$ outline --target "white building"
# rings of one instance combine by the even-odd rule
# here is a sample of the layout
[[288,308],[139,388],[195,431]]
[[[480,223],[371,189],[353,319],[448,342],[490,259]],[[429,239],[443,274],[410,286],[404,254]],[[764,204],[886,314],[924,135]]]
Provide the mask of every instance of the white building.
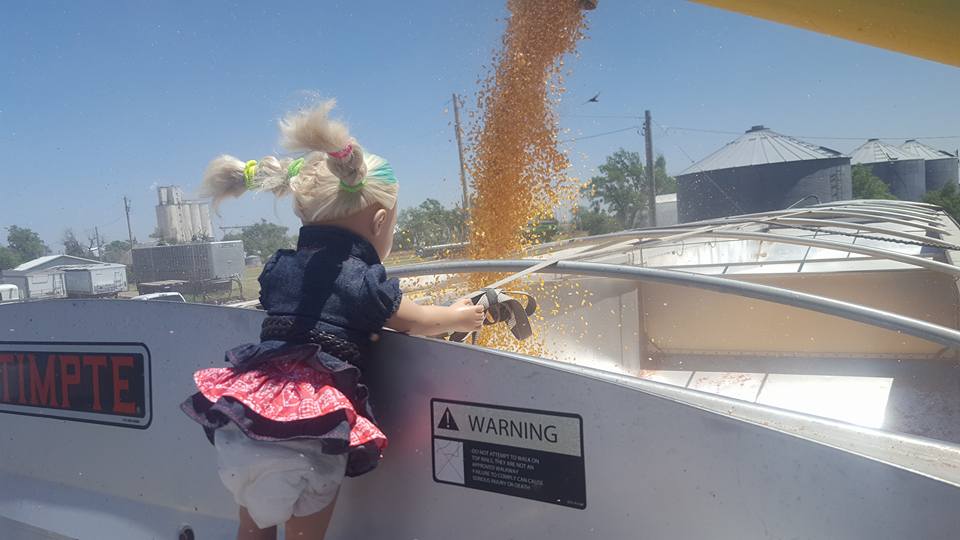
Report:
[[181,243],[201,238],[213,238],[213,230],[209,206],[207,202],[185,200],[181,189],[177,186],[159,186],[158,190],[157,221],[161,237],[166,241]]
[[3,270],[0,282],[15,285],[19,290],[20,298],[40,299],[47,298],[61,298],[67,295],[64,272],[60,267],[66,265],[91,264],[102,264],[98,261],[67,255],[49,255],[26,262],[12,269]]
[[657,195],[655,200],[656,208],[656,225],[662,227],[676,225],[678,222],[677,197],[676,193]]

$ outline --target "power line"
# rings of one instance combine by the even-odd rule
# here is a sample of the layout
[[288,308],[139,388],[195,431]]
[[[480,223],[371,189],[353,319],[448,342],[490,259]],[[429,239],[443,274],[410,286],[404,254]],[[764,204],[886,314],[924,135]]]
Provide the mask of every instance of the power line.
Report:
[[717,134],[732,135],[741,135],[743,132],[728,131],[708,129],[673,126],[662,126],[658,124],[658,126],[667,135],[671,130],[678,131],[685,131]]
[[572,114],[568,115],[560,115],[566,118],[580,118],[603,119],[625,119],[642,120],[643,117],[638,115],[587,115]]
[[[896,140],[923,139],[927,140],[946,139],[960,139],[960,135],[913,136],[879,137],[870,136],[852,137],[818,136],[788,134],[794,138],[806,139],[839,140],[864,141],[871,138],[890,140]],[[660,126],[666,135],[671,131],[682,131],[729,135],[743,135],[742,131],[733,131],[675,126]]]
[[[733,197],[724,190],[717,181],[713,179],[708,172],[701,169],[702,170],[696,171],[709,181],[716,189],[722,195],[733,205],[737,212],[743,214],[745,212]],[[683,153],[692,164],[696,163],[693,159],[680,144],[674,141],[674,145]],[[655,120],[652,122],[657,125],[660,130],[668,137],[670,136],[665,128]]]
[[832,140],[845,140],[864,141],[871,138],[890,140],[898,140],[923,139],[927,140],[936,139],[960,139],[960,135],[944,136],[920,136],[898,137],[830,137],[820,136],[798,135],[790,135],[797,138],[813,139]]
[[[113,225],[119,222],[125,218],[122,214],[111,221],[106,222],[97,224],[94,224],[94,228],[99,227],[108,227]],[[92,228],[88,227],[82,230],[88,233]]]
[[571,138],[559,141],[559,144],[564,144],[581,140],[590,139],[623,132],[633,130],[640,130],[640,125],[635,125],[619,129],[595,134],[584,136]]

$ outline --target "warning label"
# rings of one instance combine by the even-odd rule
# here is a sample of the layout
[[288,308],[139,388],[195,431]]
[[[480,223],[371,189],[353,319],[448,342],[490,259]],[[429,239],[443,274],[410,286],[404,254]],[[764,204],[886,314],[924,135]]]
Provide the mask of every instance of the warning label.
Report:
[[438,428],[442,429],[455,431],[459,431],[459,428],[456,423],[450,411],[449,407],[447,407],[444,412],[440,422]]
[[586,507],[584,460],[583,456],[582,419],[574,414],[514,408],[501,406],[434,399],[431,403],[435,481],[525,498],[581,509]]

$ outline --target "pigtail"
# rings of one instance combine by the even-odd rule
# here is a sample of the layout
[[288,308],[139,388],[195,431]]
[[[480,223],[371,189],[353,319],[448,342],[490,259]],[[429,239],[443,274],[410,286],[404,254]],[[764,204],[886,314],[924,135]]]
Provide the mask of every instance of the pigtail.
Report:
[[266,156],[257,163],[253,183],[258,191],[269,191],[278,197],[282,197],[290,193],[290,183],[292,178],[291,174],[294,173],[291,166],[295,160],[287,159],[281,159],[274,156]]
[[200,190],[200,196],[211,198],[215,210],[226,197],[239,197],[248,190],[244,175],[245,162],[228,155],[221,155],[210,162],[205,172]]
[[291,150],[322,152],[326,154],[326,169],[341,181],[348,192],[361,188],[367,171],[362,147],[350,136],[348,128],[341,121],[329,119],[329,113],[337,102],[331,99],[321,103],[313,108],[288,115],[280,123],[283,145]]
[[398,184],[392,168],[383,158],[372,154],[366,154],[343,123],[329,118],[329,113],[335,105],[335,100],[328,100],[313,108],[288,115],[279,122],[283,145],[292,151],[305,152],[303,157],[296,159],[267,156],[258,161],[243,161],[230,156],[220,156],[211,162],[205,174],[201,191],[202,195],[213,198],[214,208],[226,197],[239,197],[247,191],[268,191],[279,197],[292,193],[294,200],[294,210],[304,223],[317,223],[340,219],[375,204],[388,209],[396,207]]
[[267,156],[258,161],[242,161],[232,156],[223,155],[214,159],[207,167],[200,190],[200,197],[212,198],[214,209],[227,197],[238,198],[248,191],[268,191],[280,198],[290,193],[290,182],[298,173],[303,160],[281,159],[274,156]]

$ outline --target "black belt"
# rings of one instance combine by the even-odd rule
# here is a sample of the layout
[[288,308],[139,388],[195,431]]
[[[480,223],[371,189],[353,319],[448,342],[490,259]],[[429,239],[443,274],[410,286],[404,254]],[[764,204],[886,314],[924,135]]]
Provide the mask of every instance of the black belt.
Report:
[[360,348],[354,343],[321,330],[317,326],[318,321],[309,317],[287,316],[268,316],[262,324],[260,336],[261,341],[277,340],[295,343],[310,343],[319,345],[322,350],[346,362],[354,362],[360,358]]

